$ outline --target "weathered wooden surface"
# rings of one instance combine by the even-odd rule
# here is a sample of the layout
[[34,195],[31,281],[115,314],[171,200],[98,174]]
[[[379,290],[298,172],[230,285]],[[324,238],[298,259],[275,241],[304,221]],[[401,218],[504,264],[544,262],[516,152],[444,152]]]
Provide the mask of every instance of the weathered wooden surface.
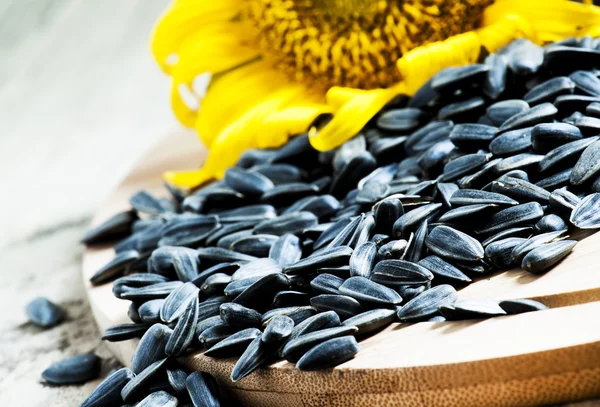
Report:
[[[50,387],[42,384],[40,373],[51,363],[81,352],[94,351],[104,359],[103,374],[119,364],[102,342],[84,292],[81,277],[81,256],[84,248],[78,243],[94,213],[108,194],[121,180],[144,150],[170,130],[179,128],[169,109],[169,81],[154,64],[149,53],[148,38],[155,20],[168,4],[167,0],[94,1],[74,0],[1,0],[0,5],[0,174],[1,195],[0,206],[0,405],[7,407],[71,407],[79,405],[100,380],[81,386]],[[24,305],[37,295],[47,296],[67,309],[68,317],[64,324],[43,332],[26,322]]]

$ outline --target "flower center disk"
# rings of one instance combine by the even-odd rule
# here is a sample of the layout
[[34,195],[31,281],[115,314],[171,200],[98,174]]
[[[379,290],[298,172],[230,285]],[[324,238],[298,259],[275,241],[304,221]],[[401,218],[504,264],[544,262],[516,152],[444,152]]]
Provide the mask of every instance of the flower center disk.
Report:
[[390,0],[377,1],[359,0],[246,0],[243,18],[248,21],[264,57],[274,62],[277,68],[287,72],[293,79],[310,83],[315,86],[346,86],[367,89],[390,86],[402,79],[394,63],[405,53],[418,46],[450,37],[477,27],[482,11],[492,1],[462,0],[410,0],[406,1]]

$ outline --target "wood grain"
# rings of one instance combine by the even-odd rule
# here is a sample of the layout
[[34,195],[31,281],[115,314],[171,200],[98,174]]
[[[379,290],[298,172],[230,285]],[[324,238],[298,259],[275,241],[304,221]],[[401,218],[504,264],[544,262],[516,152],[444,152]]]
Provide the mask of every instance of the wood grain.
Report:
[[[228,380],[234,361],[219,361],[197,354],[183,361],[193,368],[210,372],[224,386],[247,405],[254,406],[364,406],[387,405],[420,406],[480,406],[535,405],[586,399],[600,395],[600,273],[597,265],[600,234],[595,234],[581,241],[567,258],[551,271],[537,277],[521,270],[514,270],[477,281],[459,293],[460,298],[533,298],[541,300],[553,308],[546,311],[477,321],[405,324],[395,324],[360,343],[361,350],[356,358],[331,370],[315,372],[300,372],[290,363],[282,361],[260,370],[235,384]],[[127,207],[128,196],[140,188],[161,191],[159,174],[169,168],[198,165],[197,158],[201,153],[195,141],[173,134],[146,156],[109,199],[95,218],[94,223],[99,223],[115,211]],[[109,285],[99,287],[87,286],[90,302],[100,328],[126,321],[127,302],[114,299]],[[83,272],[86,280],[114,255],[111,248],[88,250],[84,258]],[[135,346],[135,340],[111,345],[111,349],[127,364]]]

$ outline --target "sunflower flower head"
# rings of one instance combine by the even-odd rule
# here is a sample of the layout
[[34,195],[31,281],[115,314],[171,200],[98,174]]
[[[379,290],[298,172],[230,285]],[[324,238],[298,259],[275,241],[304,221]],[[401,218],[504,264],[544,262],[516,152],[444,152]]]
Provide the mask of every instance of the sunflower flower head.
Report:
[[[333,117],[324,128],[311,131],[311,144],[322,152],[335,147],[356,134],[381,108],[399,93],[412,93],[435,72],[444,67],[471,63],[478,58],[482,47],[491,51],[520,36],[540,42],[581,34],[600,25],[600,15],[597,8],[562,0],[495,0],[445,0],[175,0],[157,25],[152,42],[153,52],[159,64],[173,79],[171,102],[175,115],[184,125],[195,128],[210,152],[201,170],[165,174],[167,180],[183,187],[194,187],[213,178],[220,178],[246,149],[277,147],[286,142],[290,136],[308,131],[318,118]],[[200,86],[207,76],[211,78],[207,90]]]

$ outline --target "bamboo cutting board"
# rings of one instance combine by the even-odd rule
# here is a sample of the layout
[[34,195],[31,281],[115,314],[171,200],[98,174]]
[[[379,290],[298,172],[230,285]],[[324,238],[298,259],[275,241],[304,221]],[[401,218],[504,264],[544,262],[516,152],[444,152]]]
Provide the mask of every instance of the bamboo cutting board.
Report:
[[[536,276],[520,270],[513,270],[472,284],[459,292],[459,298],[486,298],[501,299],[528,298],[540,300],[553,309],[545,311],[473,321],[406,324],[397,323],[360,343],[360,351],[356,358],[331,370],[302,373],[284,360],[254,373],[237,383],[231,383],[228,378],[235,361],[210,359],[198,353],[183,360],[189,367],[211,373],[231,393],[247,406],[479,406],[540,405],[587,399],[600,396],[600,232],[582,240],[562,263],[544,275]],[[117,211],[128,208],[128,197],[141,188],[166,196],[159,176],[164,170],[197,167],[205,153],[194,136],[173,133],[145,155],[97,213],[92,224],[99,224]],[[83,277],[92,309],[101,331],[114,324],[130,322],[127,317],[128,302],[113,298],[110,284],[92,288],[88,281],[94,272],[114,256],[112,247],[88,249],[83,258]],[[122,363],[129,365],[137,340],[107,344]]]

